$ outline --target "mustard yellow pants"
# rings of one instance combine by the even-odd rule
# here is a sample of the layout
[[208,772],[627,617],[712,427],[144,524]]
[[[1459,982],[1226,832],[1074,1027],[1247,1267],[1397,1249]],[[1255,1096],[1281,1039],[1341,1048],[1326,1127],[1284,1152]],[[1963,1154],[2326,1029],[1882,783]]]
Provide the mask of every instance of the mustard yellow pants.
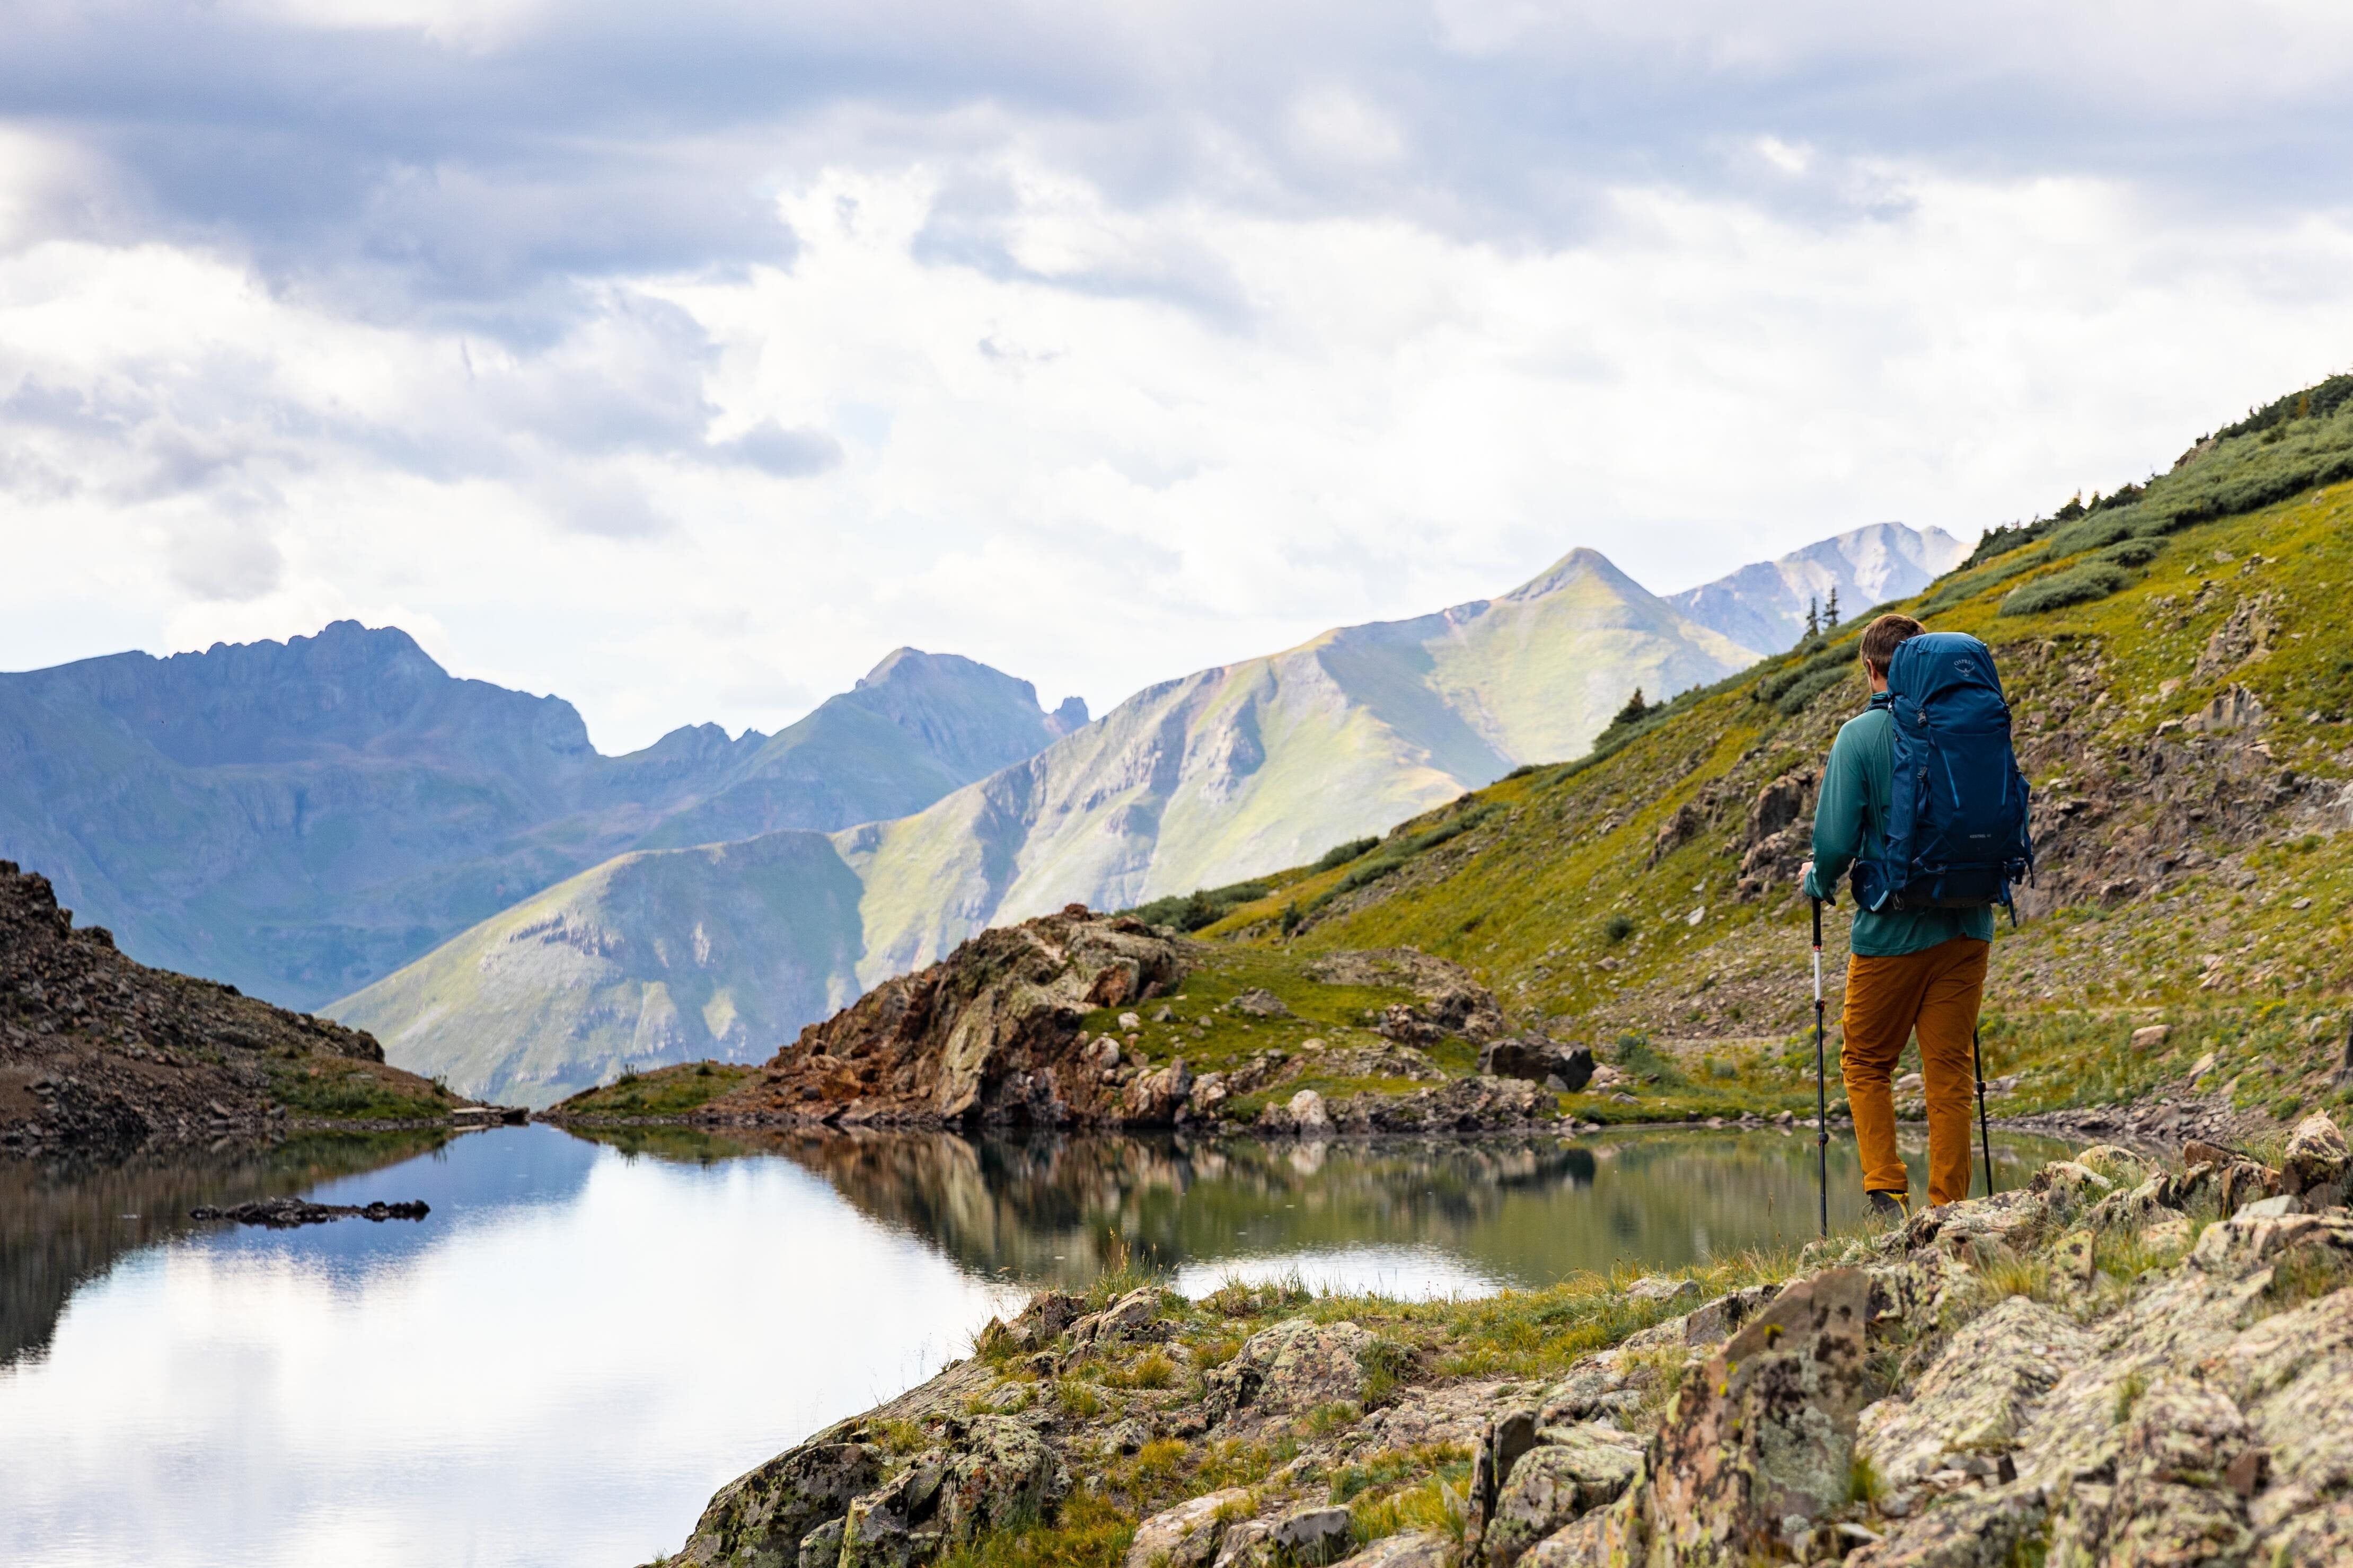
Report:
[[1904,1046],[1915,1030],[1920,1043],[1930,1147],[1929,1204],[1943,1205],[1969,1195],[1972,1163],[1973,1033],[1978,1020],[1990,943],[1959,937],[1915,953],[1852,957],[1847,970],[1842,1016],[1841,1075],[1856,1131],[1865,1190],[1907,1194],[1909,1174],[1897,1151],[1891,1081]]

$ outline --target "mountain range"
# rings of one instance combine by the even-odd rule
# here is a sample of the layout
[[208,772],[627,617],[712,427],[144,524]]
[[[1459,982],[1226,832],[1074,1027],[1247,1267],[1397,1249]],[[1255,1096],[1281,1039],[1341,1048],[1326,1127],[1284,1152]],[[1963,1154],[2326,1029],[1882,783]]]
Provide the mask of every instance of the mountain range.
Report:
[[0,678],[0,856],[45,871],[66,903],[113,930],[126,951],[152,964],[216,978],[290,1006],[310,1009],[386,974],[470,926],[563,879],[641,846],[691,844],[790,829],[828,830],[911,813],[1086,724],[1083,702],[1044,712],[1030,684],[960,657],[898,649],[856,686],[773,736],[685,726],[624,757],[599,755],[572,705],[449,675],[402,631],[342,621],[313,636],[156,658],[132,652]]
[[1493,782],[1521,764],[1577,755],[1639,687],[1655,696],[1720,679],[1768,652],[1716,628],[1715,619],[1786,647],[1814,595],[1861,606],[1918,589],[1967,552],[1947,534],[1881,523],[1694,591],[1689,609],[1649,593],[1596,552],[1579,549],[1511,593],[1411,619],[1332,630],[1291,649],[1150,687],[1091,723],[910,814],[832,833],[790,832],[689,848],[642,847],[530,896],[327,1010],[383,1037],[392,1059],[486,1097],[540,1105],[629,1067],[710,1057],[751,1060],[884,978],[934,960],[981,928],[1076,902],[1113,909],[1293,864]]

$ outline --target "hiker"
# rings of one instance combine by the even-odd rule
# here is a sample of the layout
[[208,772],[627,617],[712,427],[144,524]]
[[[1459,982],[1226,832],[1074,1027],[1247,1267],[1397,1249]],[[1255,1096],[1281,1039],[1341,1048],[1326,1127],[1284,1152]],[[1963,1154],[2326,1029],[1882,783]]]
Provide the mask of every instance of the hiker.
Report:
[[[1946,800],[1916,795],[1896,826],[1905,839],[1892,859],[1888,842],[1898,740],[1889,686],[1899,647],[1925,633],[1917,620],[1891,613],[1875,618],[1863,631],[1860,649],[1873,693],[1870,708],[1841,727],[1824,769],[1802,887],[1809,897],[1829,901],[1852,867],[1858,894],[1844,992],[1841,1066],[1859,1148],[1867,1205],[1875,1216],[1894,1219],[1909,1212],[1909,1175],[1896,1148],[1891,1077],[1908,1037],[1918,1034],[1929,1131],[1928,1203],[1939,1205],[1967,1197],[1970,1186],[1974,1040],[1998,903],[2009,902],[2009,884],[2031,868],[2024,786],[2010,753],[2008,717],[1989,654],[1975,638],[1939,633],[1910,651],[1899,687],[1919,746],[1934,743]],[[1997,832],[1947,833],[1939,845],[1962,837],[2000,845],[1990,865],[1920,870],[1921,839],[1948,828],[1956,812]],[[1977,727],[1928,728],[1957,702]]]

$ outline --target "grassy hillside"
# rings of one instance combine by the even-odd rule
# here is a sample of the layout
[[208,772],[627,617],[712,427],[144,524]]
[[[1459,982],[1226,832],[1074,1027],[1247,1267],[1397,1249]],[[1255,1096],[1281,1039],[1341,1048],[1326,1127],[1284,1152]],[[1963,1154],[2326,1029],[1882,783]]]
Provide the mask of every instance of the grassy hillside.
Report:
[[785,832],[732,844],[624,855],[527,900],[333,1007],[337,1019],[379,1034],[389,1058],[485,1099],[539,1107],[634,1066],[708,1058],[762,1059],[809,1018],[828,1013],[855,995],[857,884],[824,835]]
[[[1999,537],[1905,607],[1939,628],[1974,632],[1994,647],[2017,712],[2021,760],[2034,788],[2042,872],[1997,943],[1988,1023],[1989,1073],[2020,1077],[2004,1103],[2013,1110],[2194,1087],[2227,1091],[2235,1106],[2282,1117],[2337,1089],[2353,959],[2348,925],[2353,879],[2353,633],[2341,610],[2353,574],[2353,484],[2310,482],[2353,472],[2353,405],[2327,384],[2202,442],[2173,473]],[[1805,910],[1793,881],[1811,813],[1811,770],[1865,695],[1854,652],[1860,617],[1814,647],[1767,662],[1611,734],[1587,759],[1528,770],[1407,823],[1351,862],[1269,877],[1203,933],[1293,952],[1407,944],[1464,963],[1521,1018],[1607,1045],[1624,1037],[1708,1053],[1737,1072],[1771,1069],[1810,1016]],[[1830,914],[1833,1016],[1848,910]],[[2134,1029],[2169,1024],[2162,1045],[2130,1047]]]

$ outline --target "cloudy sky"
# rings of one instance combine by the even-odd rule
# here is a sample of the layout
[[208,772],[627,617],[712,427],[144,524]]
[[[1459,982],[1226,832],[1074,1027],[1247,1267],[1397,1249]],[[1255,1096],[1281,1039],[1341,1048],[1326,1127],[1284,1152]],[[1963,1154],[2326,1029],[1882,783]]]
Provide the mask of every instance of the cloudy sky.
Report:
[[0,81],[0,668],[306,632],[342,616],[405,626],[454,670],[574,699],[607,752],[693,720],[773,730],[903,643],[972,655],[1102,709],[1148,680],[1290,644],[1324,626],[1409,614],[1504,590],[1582,543],[1667,591],[1859,523],[1893,518],[1974,532],[2154,469],[2248,405],[2353,364],[2353,12],[2337,0],[1927,5],[1564,0],[1096,1],[13,0]]

